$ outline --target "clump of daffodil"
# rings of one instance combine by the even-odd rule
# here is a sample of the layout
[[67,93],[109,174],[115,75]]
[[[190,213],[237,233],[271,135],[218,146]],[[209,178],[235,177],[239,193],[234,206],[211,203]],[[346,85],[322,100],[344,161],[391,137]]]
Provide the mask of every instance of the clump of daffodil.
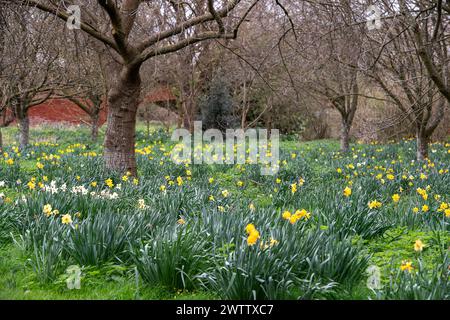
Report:
[[440,212],[444,211],[448,209],[449,209],[449,204],[445,202],[442,202],[439,207],[437,211]]
[[105,180],[105,184],[110,188],[113,188],[114,186],[114,184],[111,178],[109,178]]
[[290,187],[291,189],[291,193],[294,194],[297,192],[297,183],[293,183],[293,185],[292,183]]
[[52,213],[52,206],[49,204],[45,204],[47,205],[44,205],[43,209],[43,213],[47,216],[50,216]]
[[48,217],[52,215],[56,215],[55,216],[59,214],[59,210],[55,209],[54,210],[50,204],[45,204],[47,205],[44,205],[43,209],[43,213]]
[[257,242],[260,237],[260,233],[259,232],[254,225],[254,224],[251,223],[247,225],[245,229],[246,233],[248,234],[247,241],[248,246],[253,246]]
[[381,207],[382,205],[382,203],[376,200],[372,200],[374,201],[370,201],[368,204],[368,207],[371,209],[377,209]]
[[418,188],[416,189],[418,190],[416,190],[418,194],[422,196],[422,197],[425,201],[428,200],[428,196],[427,191],[426,189]]
[[29,181],[27,184],[27,185],[30,191],[31,190],[35,190],[36,185],[34,181]]
[[289,221],[291,224],[295,224],[298,220],[304,219],[307,220],[311,217],[311,213],[304,209],[300,209],[302,210],[296,210],[293,214],[287,210],[282,213],[282,218]]

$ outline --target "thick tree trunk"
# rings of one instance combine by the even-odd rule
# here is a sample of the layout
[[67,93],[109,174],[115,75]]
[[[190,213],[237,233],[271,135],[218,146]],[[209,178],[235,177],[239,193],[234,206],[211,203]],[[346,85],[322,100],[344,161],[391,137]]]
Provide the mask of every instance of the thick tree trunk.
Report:
[[19,121],[19,143],[20,149],[22,149],[26,148],[29,144],[29,124],[30,126],[29,118],[27,114],[25,114],[23,118],[18,119]]
[[135,138],[136,116],[140,94],[140,86],[141,82],[139,72],[139,66],[132,69],[127,67],[123,67],[118,78],[113,81],[108,96],[108,108],[107,127],[104,145],[104,156],[106,168],[116,172],[122,173],[129,172],[136,177],[137,174],[135,151]]
[[340,145],[341,152],[345,153],[349,152],[350,148],[350,135],[349,137],[350,131],[350,126],[347,121],[343,120],[342,119],[341,136],[341,147]]
[[95,114],[91,117],[92,124],[91,122],[91,138],[92,142],[96,143],[98,138],[99,124],[99,113]]
[[423,161],[427,159],[428,159],[428,149],[429,137],[426,136],[426,135],[419,132],[417,135],[417,160],[419,161]]

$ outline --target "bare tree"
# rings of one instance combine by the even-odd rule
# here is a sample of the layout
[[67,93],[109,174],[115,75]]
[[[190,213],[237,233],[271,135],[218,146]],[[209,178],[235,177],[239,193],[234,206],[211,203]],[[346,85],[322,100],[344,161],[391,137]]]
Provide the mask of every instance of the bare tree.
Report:
[[[363,30],[366,25],[360,23],[362,14],[365,8],[361,6],[353,5],[351,1],[341,0],[316,3],[296,3],[291,10],[297,14],[292,18],[293,28],[295,35],[286,40],[290,47],[292,56],[286,59],[286,68],[290,69],[291,78],[297,87],[297,91],[306,92],[310,97],[308,101],[315,100],[322,105],[330,107],[336,110],[340,116],[341,128],[340,132],[341,152],[348,152],[350,147],[350,133],[359,103],[359,97],[363,94],[360,87],[359,66],[363,50]],[[308,105],[304,107],[311,113],[324,108],[323,106],[314,107]]]
[[[58,93],[62,98],[66,98],[77,106],[88,115],[90,119],[91,135],[91,141],[96,142],[98,137],[99,129],[100,114],[106,107],[106,98],[108,91],[108,86],[106,72],[101,61],[101,55],[93,50],[89,40],[84,34],[74,34],[73,40],[74,45],[66,49],[63,55],[66,62],[65,70],[71,85],[66,90],[62,90]],[[71,35],[65,35],[67,39]]]
[[58,47],[50,44],[54,44],[54,38],[52,30],[52,24],[48,23],[49,15],[41,14],[42,21],[36,22],[36,16],[24,10],[12,12],[8,17],[4,31],[4,66],[2,72],[2,82],[6,89],[3,98],[4,119],[6,115],[6,108],[10,108],[12,114],[19,124],[19,142],[20,148],[25,148],[29,142],[29,123],[28,111],[33,107],[46,101],[63,82],[60,77],[61,70],[58,64]]
[[412,38],[417,48],[417,52],[429,76],[445,99],[450,103],[449,69],[448,66],[449,59],[448,54],[449,48],[448,35],[448,25],[450,21],[450,4],[447,0],[445,4],[442,0],[416,1],[410,1],[403,0],[399,1],[401,9],[405,16],[404,23],[408,25],[411,31]]
[[375,82],[384,91],[387,96],[398,108],[401,113],[400,117],[390,117],[386,114],[387,126],[411,123],[416,130],[417,148],[417,160],[423,160],[428,158],[428,145],[433,133],[440,123],[445,112],[446,102],[430,76],[421,58],[420,49],[417,45],[413,28],[405,12],[406,8],[403,1],[401,13],[397,7],[386,4],[383,9],[392,15],[398,15],[383,31],[370,34],[369,38],[365,74]]

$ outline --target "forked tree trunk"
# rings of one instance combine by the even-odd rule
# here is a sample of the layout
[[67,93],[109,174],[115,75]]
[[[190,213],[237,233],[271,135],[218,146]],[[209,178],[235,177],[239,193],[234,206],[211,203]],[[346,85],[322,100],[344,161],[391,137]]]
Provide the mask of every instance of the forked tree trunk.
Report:
[[20,149],[23,149],[27,147],[29,143],[29,127],[30,123],[29,121],[29,117],[26,113],[24,116],[18,119],[19,121],[19,143]]
[[341,144],[340,148],[341,152],[345,153],[349,152],[350,148],[350,142],[349,144],[350,138],[349,136],[350,132],[350,127],[351,127],[346,120],[343,119],[342,121],[341,134]]
[[429,137],[424,134],[419,132],[417,135],[417,160],[419,161],[423,161],[427,159],[428,159],[428,149]]
[[108,107],[107,126],[104,144],[104,156],[106,168],[119,173],[129,172],[136,177],[137,174],[135,151],[135,138],[136,116],[139,100],[141,88],[140,87],[141,81],[139,73],[139,67],[131,68],[123,67],[118,78],[113,81],[108,96]]

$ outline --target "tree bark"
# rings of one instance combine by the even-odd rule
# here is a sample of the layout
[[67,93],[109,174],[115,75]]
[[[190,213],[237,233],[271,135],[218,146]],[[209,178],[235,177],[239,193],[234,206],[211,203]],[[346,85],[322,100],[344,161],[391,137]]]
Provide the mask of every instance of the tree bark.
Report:
[[98,113],[94,113],[91,118],[92,123],[91,124],[91,138],[92,142],[96,143],[98,139],[99,123],[99,115]]
[[418,132],[417,135],[417,160],[419,161],[423,161],[427,159],[428,159],[428,148],[429,138],[427,135],[420,132]]
[[340,145],[341,152],[346,153],[348,153],[350,149],[350,142],[349,144],[350,139],[349,135],[350,131],[350,127],[351,127],[348,123],[348,122],[343,119],[342,121],[341,134],[341,147]]
[[22,149],[26,148],[29,144],[29,127],[30,123],[29,121],[29,117],[26,113],[24,116],[18,119],[19,121],[19,143],[20,149]]
[[112,171],[120,173],[130,172],[133,176],[137,175],[135,152],[135,139],[136,115],[139,102],[141,88],[140,87],[141,81],[139,73],[140,66],[132,68],[123,66],[119,76],[113,81],[107,98],[108,102],[108,106],[107,127],[104,144],[104,156],[106,168]]

